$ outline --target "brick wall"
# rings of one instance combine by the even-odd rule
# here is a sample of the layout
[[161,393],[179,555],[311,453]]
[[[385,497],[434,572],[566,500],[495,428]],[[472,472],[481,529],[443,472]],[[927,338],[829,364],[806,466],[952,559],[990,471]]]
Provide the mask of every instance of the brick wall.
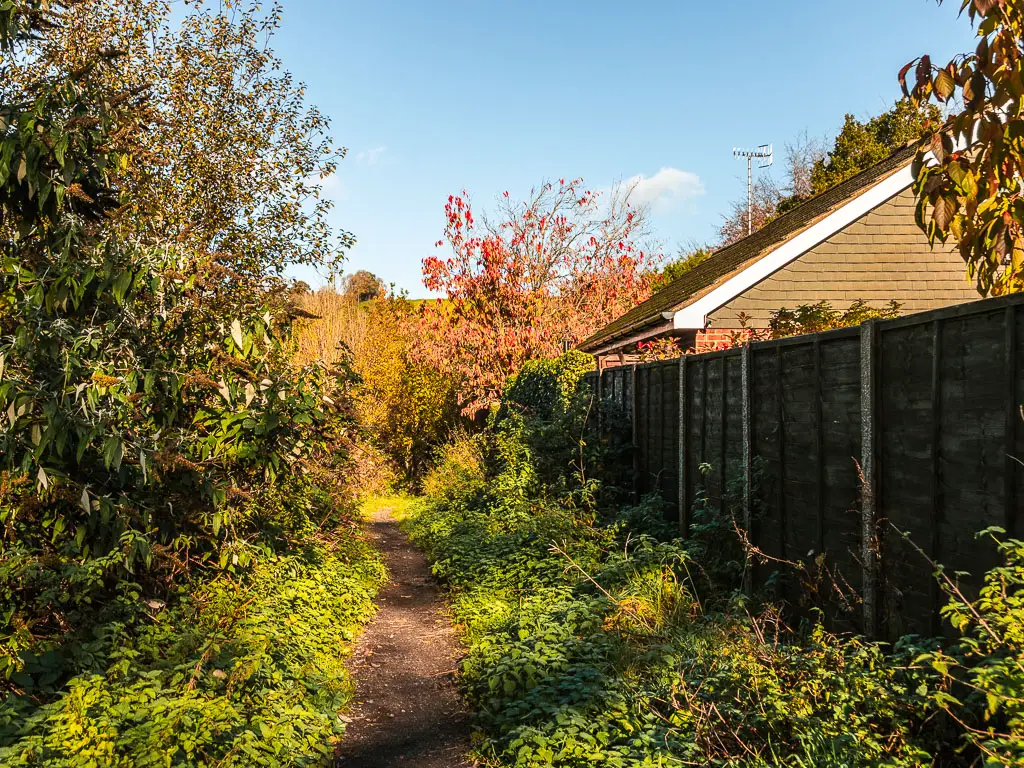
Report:
[[705,353],[735,346],[737,341],[747,338],[751,335],[751,330],[737,327],[732,329],[723,328],[709,329],[697,332],[696,339],[693,350],[697,354]]

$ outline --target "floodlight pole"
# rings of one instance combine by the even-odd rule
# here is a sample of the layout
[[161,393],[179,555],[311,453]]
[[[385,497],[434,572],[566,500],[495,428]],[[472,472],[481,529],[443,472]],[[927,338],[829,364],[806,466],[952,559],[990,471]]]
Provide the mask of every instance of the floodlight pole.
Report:
[[752,232],[752,159],[757,158],[766,161],[759,167],[764,168],[770,167],[773,162],[773,144],[760,145],[759,150],[745,150],[734,148],[733,153],[734,157],[741,157],[746,159],[747,167],[747,231],[748,237]]

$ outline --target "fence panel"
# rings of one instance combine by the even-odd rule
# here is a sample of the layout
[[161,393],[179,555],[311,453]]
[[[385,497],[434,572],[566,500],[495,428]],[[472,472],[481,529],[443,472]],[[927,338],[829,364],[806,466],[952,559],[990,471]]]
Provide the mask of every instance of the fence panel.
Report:
[[937,530],[938,514],[936,498],[938,478],[934,472],[935,434],[941,428],[936,407],[937,381],[934,370],[936,349],[935,336],[939,328],[939,320],[929,325],[914,325],[878,330],[878,373],[880,382],[877,417],[879,458],[876,499],[882,512],[880,534],[887,556],[883,563],[883,624],[891,627],[931,625],[932,595],[929,587],[931,566],[900,534],[900,530],[908,533],[912,541],[927,549],[932,549],[933,532]]
[[740,512],[743,496],[742,482],[744,475],[744,425],[742,357],[742,350],[734,350],[722,356],[725,387],[723,434],[725,439],[724,449],[719,460],[721,477],[726,487],[728,501],[736,513]]
[[861,404],[860,335],[859,328],[822,335],[819,346],[820,406],[819,416],[820,457],[818,482],[821,488],[820,526],[822,530],[819,545],[826,558],[824,565],[831,571],[822,578],[835,582],[837,588],[827,602],[832,609],[830,613],[837,625],[860,630],[862,623],[857,597],[862,589],[862,575],[860,549],[860,490],[859,467],[861,444]]
[[786,438],[783,444],[782,463],[785,468],[782,484],[786,513],[785,548],[790,560],[805,562],[819,551],[818,474],[816,463],[818,458],[817,435],[817,389],[815,357],[816,346],[810,339],[802,343],[779,346],[784,383],[781,387],[783,430]]
[[[1020,537],[1024,528],[1024,428],[1020,404],[1024,402],[1024,295],[983,301],[853,328],[751,345],[747,348],[604,371],[600,386],[605,408],[632,414],[635,486],[639,494],[658,490],[678,516],[684,535],[690,528],[693,504],[703,493],[713,508],[727,507],[748,522],[751,540],[770,558],[802,562],[821,577],[817,595],[814,581],[779,593],[795,604],[807,599],[824,606],[832,622],[892,638],[908,631],[935,634],[943,630],[937,612],[945,600],[932,575],[931,560],[943,563],[948,572],[971,571],[960,581],[968,594],[976,593],[982,574],[996,562],[993,544],[974,536],[982,527],[999,526]],[[755,567],[751,580],[756,587],[778,566]]]
[[656,366],[661,382],[661,404],[662,424],[661,439],[659,447],[659,463],[656,471],[659,479],[658,486],[673,518],[678,515],[679,479],[678,445],[679,439],[679,366],[677,360],[662,361]]
[[[752,539],[768,557],[786,560],[786,508],[784,495],[785,469],[782,459],[785,447],[784,421],[782,417],[782,388],[781,347],[758,345],[751,350],[751,381],[750,386],[752,446],[752,455],[758,464],[754,469]],[[776,569],[772,564],[755,569],[754,583],[763,583],[766,572]]]

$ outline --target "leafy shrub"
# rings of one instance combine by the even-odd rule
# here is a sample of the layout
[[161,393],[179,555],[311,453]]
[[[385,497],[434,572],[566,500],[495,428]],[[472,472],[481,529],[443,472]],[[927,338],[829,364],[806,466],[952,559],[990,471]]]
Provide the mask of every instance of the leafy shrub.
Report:
[[740,604],[713,609],[713,596],[693,592],[690,572],[695,566],[682,542],[660,543],[642,536],[625,543],[610,528],[590,527],[565,510],[535,501],[531,515],[512,519],[489,508],[456,508],[428,499],[410,525],[414,537],[431,555],[436,573],[451,584],[455,619],[464,626],[469,651],[463,665],[463,683],[476,710],[483,756],[507,766],[746,765],[780,764],[797,754],[833,751],[855,765],[919,765],[930,753],[924,725],[934,709],[921,687],[938,676],[910,667],[914,648],[887,655],[881,646],[841,640],[818,627],[806,637],[792,637],[768,616],[751,619]]
[[[77,13],[118,14],[117,4],[24,1],[0,4],[0,240],[0,725],[0,761],[5,765],[287,765],[321,762],[339,728],[335,713],[348,694],[341,643],[367,615],[383,566],[353,535],[343,471],[349,467],[352,371],[346,358],[299,367],[289,358],[293,313],[276,270],[293,261],[316,261],[329,247],[318,205],[302,208],[321,151],[310,139],[321,123],[314,113],[301,129],[290,122],[302,100],[286,76],[261,78],[275,67],[267,47],[254,48],[256,10],[231,7],[236,21],[196,8],[174,54],[232,39],[231,56],[195,56],[206,68],[248,52],[246,81],[270,102],[286,91],[283,109],[265,113],[283,130],[260,133],[258,151],[225,152],[260,164],[217,168],[220,195],[238,194],[203,208],[203,235],[195,235],[155,190],[162,183],[200,189],[188,171],[137,143],[152,115],[145,92],[159,98],[211,79],[209,70],[133,89],[115,64],[123,46],[90,46],[107,26],[71,28]],[[142,3],[138,29],[170,9],[159,3]],[[197,124],[188,139],[199,147],[215,126]],[[48,44],[59,35],[74,51]],[[258,202],[241,197],[261,189]]]
[[369,437],[393,462],[408,483],[415,485],[423,476],[432,453],[461,422],[457,399],[456,381],[452,376],[422,361],[414,354],[415,340],[414,309],[412,303],[402,298],[389,297],[371,302],[367,309],[367,324],[364,338],[354,351],[354,367],[361,380],[355,391],[356,412],[360,423]]
[[[78,652],[93,657],[88,670],[68,680],[60,698],[9,696],[0,705],[0,762],[4,765],[86,766],[247,765],[321,765],[343,728],[336,714],[352,695],[341,640],[349,640],[373,610],[372,599],[386,572],[378,554],[346,533],[308,538],[304,548],[262,561],[238,580],[229,576],[179,587],[166,603],[146,596],[137,585],[124,585],[118,600],[121,618],[96,627],[96,639]],[[44,693],[53,689],[53,659],[43,655],[13,675],[13,682],[25,689]]]
[[453,434],[450,440],[439,448],[434,458],[434,462],[423,481],[424,493],[434,497],[448,496],[450,498],[460,497],[481,490],[486,479],[483,441],[481,436],[473,435],[464,430],[459,430]]
[[391,471],[407,484],[417,486],[429,465],[431,455],[461,423],[455,377],[427,363],[417,351],[416,304],[402,297],[385,296],[360,304],[351,296],[322,289],[299,296],[298,303],[307,316],[299,322],[295,335],[297,359],[307,362],[332,362],[349,357],[358,381],[352,393],[363,442],[375,450],[364,451],[364,460],[373,457],[384,461],[365,465],[370,484],[380,479],[377,475]]
[[528,362],[519,373],[508,381],[502,399],[502,405],[492,424],[498,450],[493,463],[500,469],[495,478],[495,483],[505,483],[504,494],[510,497],[532,494],[543,488],[547,494],[557,496],[570,505],[592,508],[597,486],[587,471],[600,460],[602,446],[589,443],[599,406],[590,391],[582,385],[583,376],[593,368],[592,358],[575,350],[553,359],[539,359]]
[[743,553],[732,530],[707,510],[695,509],[698,530],[692,540],[667,539],[657,498],[613,513],[568,503],[559,486],[543,482],[535,440],[545,427],[521,412],[506,415],[474,440],[472,483],[441,471],[406,524],[414,540],[429,553],[435,573],[450,585],[454,617],[463,628],[468,652],[462,666],[462,682],[476,713],[481,757],[495,765],[528,768],[575,766],[746,765],[918,766],[938,759],[945,764],[969,764],[973,753],[957,756],[959,733],[940,705],[953,686],[938,670],[915,661],[932,644],[908,640],[891,647],[834,635],[818,624],[790,630],[772,605],[758,608],[738,589]]
[[891,319],[899,316],[901,305],[895,301],[891,301],[882,307],[877,308],[869,306],[864,300],[855,300],[848,309],[841,311],[836,309],[827,301],[821,301],[815,304],[801,305],[794,310],[783,308],[773,313],[770,319],[768,334],[770,338],[781,338],[859,325],[871,319]]
[[[964,735],[966,742],[984,756],[985,764],[993,766],[1024,764],[1024,540],[1002,539],[1003,529],[993,528],[981,532],[978,536],[989,536],[995,541],[1005,563],[987,573],[978,598],[970,601],[949,579],[943,582],[950,600],[941,613],[963,635],[960,645],[949,652],[937,652],[923,656],[918,661],[928,663],[950,683],[954,692],[939,690],[934,693],[937,704],[961,721],[970,721]],[[971,712],[981,714],[971,718]]]
[[573,349],[559,357],[537,359],[526,362],[518,373],[509,379],[504,391],[502,403],[505,408],[514,409],[540,419],[551,420],[568,410],[578,391],[581,378],[594,368],[592,356]]

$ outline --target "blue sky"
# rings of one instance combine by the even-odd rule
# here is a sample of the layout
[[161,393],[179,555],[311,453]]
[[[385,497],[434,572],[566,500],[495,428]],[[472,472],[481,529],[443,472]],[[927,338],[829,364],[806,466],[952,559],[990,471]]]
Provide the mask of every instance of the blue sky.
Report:
[[973,48],[973,33],[954,0],[938,7],[933,0],[787,0],[783,2],[674,0],[593,1],[559,0],[286,0],[283,28],[273,45],[289,70],[308,87],[308,98],[332,118],[334,140],[350,151],[327,190],[336,203],[333,220],[357,236],[346,270],[368,269],[416,296],[427,295],[420,281],[420,263],[442,235],[446,196],[465,188],[482,207],[506,190],[519,197],[544,180],[580,176],[590,188],[604,188],[618,180],[643,176],[645,195],[654,202],[654,232],[670,253],[684,243],[711,240],[731,202],[744,194],[745,166],[731,156],[732,147],[774,142],[778,150],[806,129],[811,135],[834,136],[848,111],[862,118],[881,112],[898,97],[897,71],[922,52],[941,58]]

